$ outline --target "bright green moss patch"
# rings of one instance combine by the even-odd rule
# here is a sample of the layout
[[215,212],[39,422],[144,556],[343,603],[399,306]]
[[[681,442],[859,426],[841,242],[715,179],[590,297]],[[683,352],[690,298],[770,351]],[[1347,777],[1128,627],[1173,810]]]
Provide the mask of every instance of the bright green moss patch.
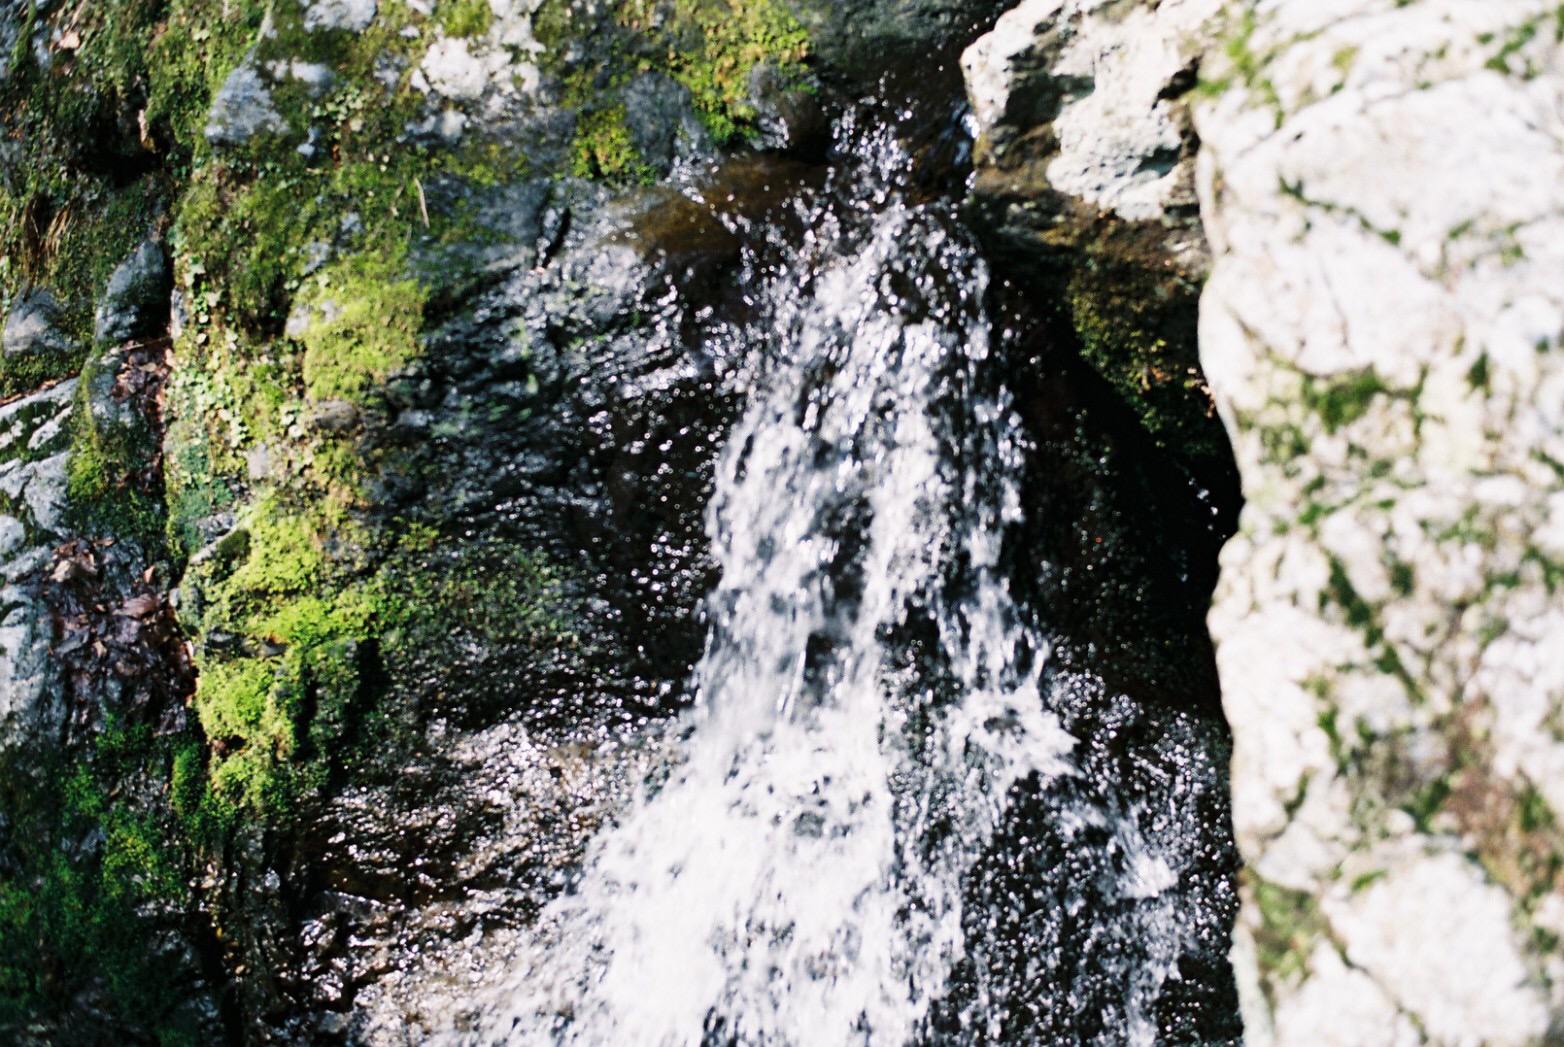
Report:
[[576,136],[572,144],[571,173],[581,178],[599,178],[615,182],[650,182],[654,176],[652,169],[645,163],[630,134],[623,104],[605,108],[584,110],[578,118]]
[[698,45],[670,56],[671,74],[690,89],[701,117],[717,141],[729,141],[750,126],[756,114],[750,102],[750,74],[755,67],[765,62],[785,74],[798,72],[810,49],[807,33],[785,6],[772,0],[715,0],[680,5],[680,11],[698,33]]
[[376,255],[355,255],[326,269],[309,282],[300,302],[313,318],[300,337],[305,347],[302,374],[307,397],[317,400],[342,399],[359,402],[384,383],[389,374],[411,362],[419,353],[426,293],[417,281],[403,277],[403,259]]
[[[717,144],[728,144],[754,133],[756,114],[750,95],[751,74],[758,65],[770,66],[785,81],[804,83],[810,45],[806,30],[781,0],[677,0],[673,4],[641,0],[612,0],[602,20],[593,22],[576,15],[569,0],[546,0],[535,17],[536,32],[547,48],[544,56],[564,85],[564,103],[577,111],[578,129],[571,156],[571,173],[621,183],[647,180],[651,175],[625,126],[622,89],[641,74],[658,73],[671,77],[688,89],[697,115]],[[572,41],[591,39],[583,57]]]
[[488,0],[442,0],[436,8],[435,17],[447,35],[453,37],[476,37],[487,33],[492,24],[493,14]]

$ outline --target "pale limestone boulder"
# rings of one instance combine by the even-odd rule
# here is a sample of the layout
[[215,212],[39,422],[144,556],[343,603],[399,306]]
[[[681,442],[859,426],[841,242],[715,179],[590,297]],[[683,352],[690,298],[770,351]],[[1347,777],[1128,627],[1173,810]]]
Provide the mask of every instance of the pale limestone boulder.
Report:
[[1330,3],[1231,5],[1222,42],[1207,53],[1197,105],[1201,212],[1215,262],[1201,302],[1201,360],[1234,443],[1247,499],[1240,535],[1227,546],[1211,621],[1234,744],[1234,822],[1249,868],[1235,952],[1251,1045],[1540,1044],[1564,1014],[1564,961],[1559,947],[1564,761],[1564,290],[1564,70],[1554,5],[1538,2],[1334,0]]

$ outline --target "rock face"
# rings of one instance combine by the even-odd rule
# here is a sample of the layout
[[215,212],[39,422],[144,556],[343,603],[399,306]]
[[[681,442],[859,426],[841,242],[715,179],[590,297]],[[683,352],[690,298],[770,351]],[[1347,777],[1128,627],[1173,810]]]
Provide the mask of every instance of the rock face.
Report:
[[52,294],[41,288],[21,294],[12,304],[6,316],[3,331],[3,350],[6,356],[17,357],[66,351],[70,346],[69,340],[60,329],[60,307]]
[[66,498],[65,466],[70,433],[67,426],[77,383],[72,380],[0,407],[0,454],[6,458],[0,469],[0,557],[5,586],[0,592],[0,720],[0,747],[28,741],[60,728],[59,667],[49,653],[52,639],[47,612],[30,585],[51,566],[51,546],[62,537],[60,514]]
[[[1558,15],[1542,3],[1136,4],[1032,0],[1013,10],[963,59],[981,141],[973,205],[999,246],[1023,258],[1084,257],[1122,274],[1127,257],[1186,279],[1171,315],[1192,321],[1192,287],[1210,273],[1200,300],[1199,357],[1233,440],[1247,500],[1240,533],[1226,548],[1212,616],[1223,698],[1235,737],[1233,812],[1247,866],[1235,953],[1250,1044],[1526,1044],[1557,1037],[1564,1003],[1561,806],[1560,545],[1564,461],[1559,224],[1561,69]],[[1064,318],[1090,350],[1080,300],[1071,292]],[[1135,339],[1116,339],[1094,364],[1134,359]],[[1125,252],[1124,230],[1139,228],[1144,254]]]
[[1213,86],[1199,104],[1202,210],[1216,262],[1202,301],[1201,355],[1234,441],[1248,499],[1239,536],[1227,547],[1211,622],[1236,746],[1233,787],[1236,828],[1249,865],[1236,955],[1247,982],[1251,1044],[1439,1043],[1527,1044],[1558,1035],[1564,1000],[1561,813],[1564,809],[1564,619],[1557,587],[1564,576],[1564,293],[1560,287],[1564,158],[1559,121],[1564,92],[1557,12],[1544,3],[1361,2],[1233,8],[1223,55],[1201,71]]
[[232,71],[215,97],[204,132],[207,140],[216,145],[236,146],[263,132],[274,133],[286,131],[287,125],[272,103],[270,86],[253,64],[246,62]]
[[168,260],[161,244],[149,239],[140,244],[112,274],[96,312],[93,340],[101,344],[115,344],[160,333],[167,323],[171,285]]
[[1203,28],[1221,8],[1219,0],[1188,0],[1152,5],[1086,0],[1030,0],[1000,17],[993,32],[979,40],[961,58],[979,137],[969,213],[994,254],[1039,291],[1053,340],[1068,343],[1110,383],[1164,447],[1176,452],[1218,502],[1237,500],[1229,452],[1216,426],[1196,356],[1196,302],[1209,262],[1199,225],[1194,187],[1195,138],[1187,105],[1204,41]]

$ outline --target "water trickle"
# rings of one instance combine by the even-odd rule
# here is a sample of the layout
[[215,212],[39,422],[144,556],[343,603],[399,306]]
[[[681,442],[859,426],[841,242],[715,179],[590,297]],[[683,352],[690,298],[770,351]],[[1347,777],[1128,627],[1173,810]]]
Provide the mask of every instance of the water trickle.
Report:
[[[887,131],[858,136],[848,120],[842,133],[852,155],[803,209],[803,234],[770,240],[768,262],[748,259],[760,316],[729,379],[748,401],[721,454],[707,527],[722,579],[705,604],[710,630],[677,758],[594,844],[577,884],[544,911],[527,942],[506,958],[507,973],[480,990],[452,1044],[703,1045],[897,1045],[939,1038],[933,1015],[959,967],[973,965],[971,876],[1000,833],[1018,787],[1037,792],[1082,773],[1045,680],[1048,645],[1014,604],[999,564],[1005,528],[1019,517],[1022,438],[1008,395],[994,378],[985,268],[946,202],[912,203],[903,183],[906,159]],[[1094,872],[1096,887],[1140,914],[1119,920],[1124,937],[1152,930],[1168,941],[1164,949],[1126,949],[1117,1031],[1096,1042],[1154,1042],[1156,994],[1186,947],[1173,909],[1156,901],[1180,880],[1180,862],[1144,835],[1136,817],[1110,818],[1089,788],[1050,808],[1056,835],[1103,835],[1116,859]],[[975,999],[952,1020],[970,1025],[979,1011],[999,1022],[998,981],[976,977]],[[1080,909],[1093,895],[1056,883],[1048,903]],[[734,346],[710,346],[714,356],[736,358]]]

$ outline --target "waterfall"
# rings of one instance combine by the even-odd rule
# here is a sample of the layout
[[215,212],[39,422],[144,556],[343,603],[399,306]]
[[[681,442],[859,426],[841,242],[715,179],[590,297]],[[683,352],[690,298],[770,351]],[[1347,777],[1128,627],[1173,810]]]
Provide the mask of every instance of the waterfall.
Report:
[[[849,120],[842,133],[852,153],[823,192],[799,205],[804,232],[754,267],[746,286],[765,311],[732,381],[748,402],[721,455],[707,526],[722,578],[705,605],[710,628],[677,758],[595,842],[577,883],[548,907],[501,977],[491,977],[445,1042],[466,1045],[899,1045],[937,1037],[933,1016],[959,967],[974,964],[968,896],[973,869],[1000,830],[1019,783],[1039,792],[1082,773],[1054,707],[1046,641],[1013,602],[999,560],[1005,529],[1020,516],[1021,423],[994,369],[995,334],[985,311],[988,273],[947,201],[917,202],[905,184],[908,161],[890,132],[856,134]],[[1122,983],[1110,992],[1119,1022],[1094,1043],[1155,1043],[1157,993],[1189,946],[1173,905],[1156,901],[1178,879],[1176,862],[1146,838],[1134,816],[1108,814],[1092,789],[1074,789],[1050,813],[1062,835],[1100,829],[1117,841],[1093,888],[1052,885],[1067,909],[1106,891],[1134,911],[1120,920]],[[955,1042],[1002,1036],[996,980],[978,975]],[[1164,945],[1129,944],[1151,929]]]

